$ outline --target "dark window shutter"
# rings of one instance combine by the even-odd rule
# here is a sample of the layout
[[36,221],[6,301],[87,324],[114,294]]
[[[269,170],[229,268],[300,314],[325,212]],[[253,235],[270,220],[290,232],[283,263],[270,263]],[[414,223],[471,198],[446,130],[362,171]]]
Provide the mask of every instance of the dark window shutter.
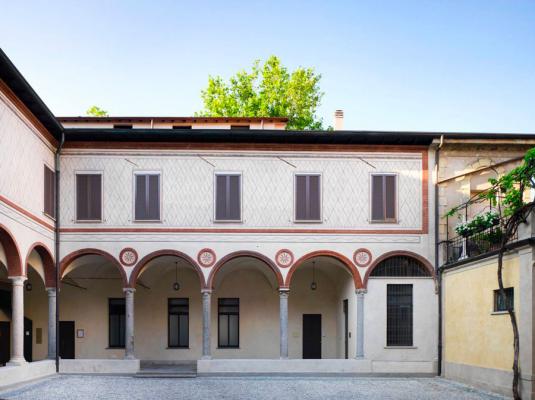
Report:
[[309,182],[309,214],[308,219],[313,220],[320,220],[320,205],[321,201],[320,198],[321,194],[320,185],[320,176],[316,175],[308,176]]
[[135,220],[142,220],[147,219],[146,206],[147,191],[146,188],[146,180],[147,176],[143,175],[135,175],[136,186],[135,207]]
[[101,220],[101,201],[102,197],[101,186],[101,175],[89,175],[89,181],[90,203],[90,212],[89,219],[94,220]]
[[227,194],[226,185],[227,177],[223,175],[217,175],[216,178],[216,220],[226,220],[226,192]]
[[311,221],[320,220],[321,216],[321,194],[320,175],[297,175],[295,183],[295,219],[298,221]]
[[102,177],[98,174],[80,174],[76,176],[76,194],[77,198],[76,211],[77,220],[101,220],[102,214],[102,206],[101,202],[102,198]]
[[392,175],[386,175],[385,178],[385,218],[392,220],[396,218],[396,176]]
[[44,168],[44,212],[50,216],[54,218],[55,216],[55,172],[46,166]]
[[372,175],[372,220],[377,221],[384,220],[385,214],[384,216],[383,200],[384,196],[383,187],[383,175]]
[[160,175],[149,175],[149,194],[148,215],[149,219],[154,220],[160,220],[160,192],[159,185],[160,187],[159,181]]
[[295,216],[296,220],[307,220],[307,177],[299,174],[296,178],[296,189],[295,212]]
[[216,220],[226,221],[227,220],[234,220],[239,221],[241,218],[241,198],[240,193],[241,179],[241,175],[216,175]]
[[88,196],[88,175],[76,175],[76,197],[77,201],[76,208],[76,215],[77,220],[87,220],[89,215],[88,210],[88,203],[89,205]]

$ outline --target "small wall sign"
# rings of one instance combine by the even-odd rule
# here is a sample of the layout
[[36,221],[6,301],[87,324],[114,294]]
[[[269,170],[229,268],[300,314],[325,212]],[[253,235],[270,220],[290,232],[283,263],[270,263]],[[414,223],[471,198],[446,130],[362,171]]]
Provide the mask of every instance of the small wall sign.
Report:
[[76,337],[79,338],[83,338],[85,337],[85,333],[84,329],[77,329],[76,333]]

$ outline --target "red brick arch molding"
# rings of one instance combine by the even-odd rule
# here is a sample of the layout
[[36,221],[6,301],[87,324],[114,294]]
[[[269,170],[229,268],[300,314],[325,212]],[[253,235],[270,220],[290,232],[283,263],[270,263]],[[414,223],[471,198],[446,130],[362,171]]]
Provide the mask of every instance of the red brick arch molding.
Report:
[[176,250],[166,249],[164,250],[159,250],[151,253],[145,256],[137,263],[132,272],[130,276],[129,287],[136,287],[137,279],[143,270],[146,265],[151,261],[159,257],[164,256],[173,256],[178,257],[189,263],[193,267],[199,278],[202,289],[206,287],[203,273],[200,267],[191,257],[184,253]]
[[401,251],[393,251],[385,253],[376,259],[372,264],[367,270],[364,279],[364,287],[367,287],[368,280],[371,273],[381,262],[389,258],[396,256],[406,256],[414,259],[418,261],[427,269],[431,276],[436,282],[436,277],[434,268],[428,260],[422,256],[412,252],[408,251]]
[[26,268],[28,268],[30,255],[34,249],[40,257],[42,261],[44,272],[45,288],[52,288],[56,286],[55,271],[55,264],[54,259],[51,252],[46,245],[40,242],[37,242],[32,245],[27,253],[25,264]]
[[114,256],[107,252],[99,249],[91,248],[86,248],[75,251],[65,256],[60,263],[60,277],[62,278],[68,266],[74,261],[79,258],[83,256],[90,255],[97,255],[101,256],[107,260],[115,266],[119,272],[121,276],[123,283],[124,287],[128,287],[128,280],[125,272],[123,268],[119,262]]
[[213,289],[213,285],[214,279],[219,270],[228,262],[234,259],[241,257],[251,257],[263,262],[275,275],[279,288],[284,288],[284,281],[281,273],[279,269],[271,259],[265,256],[260,253],[252,251],[237,251],[232,253],[228,254],[217,262],[210,272],[207,283],[207,288]]
[[358,271],[353,263],[350,259],[343,255],[339,253],[333,251],[327,250],[319,250],[306,254],[297,260],[291,267],[286,277],[286,287],[290,287],[293,274],[297,268],[299,268],[304,262],[313,258],[320,257],[329,257],[339,261],[351,275],[353,279],[354,283],[356,289],[363,288],[362,280]]
[[8,272],[8,276],[25,276],[20,253],[19,249],[14,237],[8,229],[8,228],[1,224],[0,225],[0,242],[3,248],[6,255],[7,264]]

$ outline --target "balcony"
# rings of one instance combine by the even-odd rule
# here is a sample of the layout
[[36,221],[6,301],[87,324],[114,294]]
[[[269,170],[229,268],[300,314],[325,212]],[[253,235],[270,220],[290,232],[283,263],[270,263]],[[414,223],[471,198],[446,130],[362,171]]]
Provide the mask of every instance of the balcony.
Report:
[[[494,225],[484,229],[473,229],[462,235],[459,235],[441,242],[444,246],[444,264],[452,264],[456,262],[473,258],[498,251],[500,247],[507,220],[505,217],[497,220]],[[518,240],[518,232],[508,241],[510,243]]]

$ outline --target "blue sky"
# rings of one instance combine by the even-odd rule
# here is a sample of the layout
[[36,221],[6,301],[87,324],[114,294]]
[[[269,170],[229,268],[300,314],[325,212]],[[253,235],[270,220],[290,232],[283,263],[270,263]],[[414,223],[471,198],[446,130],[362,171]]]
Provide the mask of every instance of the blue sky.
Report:
[[90,105],[99,105],[114,115],[191,115],[202,108],[199,91],[206,85],[209,73],[227,77],[239,69],[249,67],[253,61],[277,54],[288,67],[310,66],[323,75],[321,85],[325,94],[319,114],[330,125],[334,109],[345,109],[345,129],[522,132],[535,133],[535,0],[388,1],[200,1],[23,1],[1,0],[0,45],[53,112],[57,115],[83,115]]

